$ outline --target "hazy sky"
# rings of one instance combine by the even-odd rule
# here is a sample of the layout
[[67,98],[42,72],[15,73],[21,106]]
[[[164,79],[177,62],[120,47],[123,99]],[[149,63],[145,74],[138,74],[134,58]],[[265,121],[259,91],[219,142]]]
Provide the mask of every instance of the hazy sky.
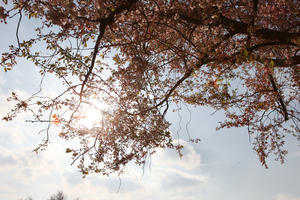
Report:
[[[63,190],[68,196],[69,200],[78,197],[83,200],[167,200],[300,200],[300,149],[294,138],[287,137],[287,147],[289,151],[286,163],[282,165],[271,158],[269,162],[270,169],[266,169],[261,166],[255,153],[251,148],[246,129],[226,129],[216,132],[215,128],[218,121],[222,120],[223,116],[221,112],[211,115],[213,111],[207,108],[191,108],[191,117],[186,108],[179,113],[168,113],[168,119],[173,123],[172,127],[173,133],[177,133],[181,136],[180,142],[185,145],[184,155],[181,161],[175,151],[165,150],[159,150],[157,154],[152,156],[151,163],[145,169],[132,165],[127,167],[127,171],[121,178],[121,191],[117,192],[120,183],[118,176],[105,177],[98,175],[90,175],[83,180],[75,166],[70,165],[71,161],[69,155],[64,153],[68,143],[59,138],[54,130],[51,134],[52,142],[46,150],[37,155],[31,151],[41,142],[42,135],[37,134],[40,127],[25,122],[25,119],[29,119],[29,115],[22,115],[12,122],[0,121],[0,199],[7,200],[15,200],[29,196],[36,200],[45,200],[58,190]],[[38,90],[39,78],[38,69],[28,62],[21,61],[11,72],[5,73],[1,67],[0,72],[0,113],[1,119],[13,105],[5,100],[11,92],[15,91],[23,96],[27,96]],[[15,24],[9,23],[8,25],[0,24],[0,53],[4,51],[10,43],[15,43]],[[186,126],[191,118],[188,128],[191,137],[199,137],[202,141],[195,145],[183,141],[187,138]],[[21,27],[21,40],[28,36],[32,27],[29,22],[24,22]],[[53,93],[58,85],[49,77],[44,84],[48,88],[44,92]]]

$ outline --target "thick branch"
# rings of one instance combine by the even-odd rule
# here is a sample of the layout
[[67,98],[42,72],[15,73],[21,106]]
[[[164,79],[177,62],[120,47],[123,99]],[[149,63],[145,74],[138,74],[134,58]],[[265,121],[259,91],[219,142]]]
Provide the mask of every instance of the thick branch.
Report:
[[[260,62],[264,62],[262,61],[264,60],[269,60],[269,62],[273,61],[274,62],[276,67],[290,67],[295,66],[300,64],[300,56],[298,55],[297,55],[290,57],[289,60],[286,58],[269,58],[265,57],[262,59],[260,56],[256,56],[255,59]],[[254,45],[245,49],[249,54],[254,52],[255,51],[265,47],[271,46],[282,45],[288,45],[295,46],[294,44],[287,42],[264,42],[266,43],[262,43]],[[243,51],[239,51],[224,57],[218,58],[220,59],[216,58],[214,59],[221,63],[228,61],[228,60],[232,60],[233,64],[235,62],[239,55],[243,54]]]
[[82,98],[84,87],[86,83],[87,82],[90,75],[91,74],[94,67],[96,58],[99,50],[99,45],[102,38],[104,34],[106,26],[105,24],[100,24],[99,28],[99,32],[100,32],[97,38],[96,43],[95,45],[92,59],[91,64],[87,73],[85,76],[84,80],[83,81],[81,89],[79,95],[80,93],[80,99]]
[[278,58],[276,59],[272,59],[275,64],[276,67],[291,67],[295,66],[300,65],[300,56],[295,56],[291,57],[289,61],[286,59],[282,59]]
[[280,31],[263,28],[252,26],[249,24],[243,22],[239,22],[221,15],[220,16],[220,24],[224,26],[229,32],[233,34],[238,34],[236,33],[242,34],[253,35],[259,38],[267,40],[274,40],[282,42],[288,42],[293,43],[293,40],[298,38],[300,37],[300,33],[292,33],[285,31]]
[[122,11],[130,9],[130,8],[133,4],[137,2],[137,0],[129,0],[128,2],[117,7],[114,11],[110,13],[108,17],[101,19],[99,19],[100,24],[99,27],[99,35],[98,35],[94,49],[93,56],[91,62],[91,64],[87,73],[84,78],[80,92],[80,99],[81,99],[83,94],[84,88],[88,79],[92,72],[94,67],[96,58],[99,51],[99,46],[100,42],[104,35],[106,27],[114,23],[114,19],[115,15],[116,15],[122,12]]
[[280,96],[280,92],[276,85],[275,81],[272,75],[270,73],[269,75],[269,79],[274,90],[274,91],[276,94],[278,98],[279,103],[281,107],[283,116],[284,116],[285,121],[286,121],[290,118],[288,118],[288,114],[287,109],[285,103],[284,104],[281,94]]
[[[193,24],[199,25],[214,26],[218,26],[220,25],[227,29],[231,34],[232,35],[238,34],[242,34],[253,35],[261,39],[270,40],[274,40],[282,42],[287,42],[294,43],[294,39],[295,40],[300,38],[300,33],[297,32],[291,33],[290,32],[281,30],[281,31],[264,28],[259,27],[239,21],[234,20],[227,17],[221,14],[221,11],[217,8],[213,9],[212,9],[211,13],[212,17],[216,13],[218,13],[218,19],[215,21],[209,23],[208,24],[207,19],[202,19],[201,16],[198,18],[186,15],[185,13],[179,13],[179,15],[181,19]],[[254,0],[254,7],[255,11],[257,9],[257,5]],[[173,15],[176,13],[169,13],[169,15]]]

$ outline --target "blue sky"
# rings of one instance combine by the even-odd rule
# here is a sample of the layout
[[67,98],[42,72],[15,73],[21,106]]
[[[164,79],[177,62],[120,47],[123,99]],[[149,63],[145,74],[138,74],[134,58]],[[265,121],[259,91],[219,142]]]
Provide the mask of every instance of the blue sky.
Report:
[[[26,114],[21,115],[14,121],[8,123],[0,120],[0,199],[15,200],[29,196],[36,200],[46,199],[58,190],[63,190],[70,200],[77,198],[88,200],[127,200],[131,199],[140,200],[162,199],[167,200],[260,200],[300,200],[300,151],[299,144],[291,137],[287,137],[287,148],[289,152],[286,163],[282,165],[271,158],[269,162],[270,169],[266,169],[261,166],[255,153],[251,148],[246,129],[224,129],[220,131],[215,131],[216,123],[224,118],[221,112],[211,115],[213,111],[207,108],[191,108],[191,117],[183,104],[183,110],[178,113],[169,113],[167,117],[172,123],[172,130],[180,136],[179,142],[185,145],[182,159],[172,150],[159,150],[151,159],[151,163],[143,169],[134,165],[129,165],[125,173],[121,178],[121,186],[118,193],[119,181],[118,176],[105,177],[98,175],[90,175],[83,180],[75,166],[70,166],[71,160],[65,152],[68,143],[59,138],[54,130],[51,134],[52,142],[46,150],[37,155],[31,151],[41,142],[42,136],[38,134],[39,126],[24,122],[30,117]],[[39,78],[38,69],[28,62],[22,61],[11,71],[6,73],[0,68],[0,113],[1,119],[13,105],[5,101],[9,94],[14,91],[25,97],[38,90]],[[0,24],[0,35],[1,39],[0,52],[4,51],[10,43],[15,43],[15,23],[9,23],[8,25]],[[190,118],[191,122],[188,127],[189,134],[193,137],[199,137],[202,141],[196,145],[185,142],[187,138],[186,126]],[[43,92],[53,93],[58,86],[52,78],[48,77],[45,83],[47,89]],[[29,37],[31,25],[29,22],[24,22],[20,30],[22,37]]]

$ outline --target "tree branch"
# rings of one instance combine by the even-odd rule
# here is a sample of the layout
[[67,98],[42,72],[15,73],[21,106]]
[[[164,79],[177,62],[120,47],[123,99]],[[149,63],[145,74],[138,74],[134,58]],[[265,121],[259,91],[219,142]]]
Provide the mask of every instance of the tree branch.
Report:
[[284,104],[281,94],[280,96],[280,92],[277,86],[276,85],[275,81],[272,75],[270,73],[268,76],[272,86],[278,98],[278,100],[280,104],[282,111],[282,113],[284,117],[284,118],[286,122],[289,118],[288,119],[288,114],[287,109],[285,103]]
[[80,95],[80,99],[82,99],[82,98],[84,87],[86,83],[87,82],[90,75],[91,74],[94,67],[96,58],[99,50],[99,45],[102,38],[104,34],[105,30],[105,29],[107,25],[101,23],[99,26],[99,35],[98,35],[94,49],[93,55],[92,59],[91,64],[87,73],[84,78],[81,89],[79,95]]
[[16,36],[19,49],[21,48],[20,44],[19,35],[19,29],[22,18],[22,13],[20,9],[19,11],[19,18],[16,31]]
[[97,38],[91,62],[91,64],[87,73],[84,78],[80,92],[80,100],[82,99],[83,91],[84,91],[84,87],[86,84],[90,75],[91,75],[92,71],[94,67],[96,58],[99,51],[99,46],[100,42],[104,35],[106,27],[110,25],[114,22],[114,19],[115,15],[116,15],[122,12],[122,11],[130,9],[131,6],[139,0],[129,0],[128,2],[117,7],[114,11],[110,13],[108,17],[101,19],[99,19],[100,24],[99,27],[99,34]]
[[[166,95],[163,99],[162,101],[161,101],[157,104],[149,109],[147,110],[153,110],[151,109],[157,108],[163,104],[164,102],[168,101],[173,92],[174,92],[181,83],[191,76],[191,75],[195,70],[195,68],[191,68],[189,69],[185,72],[185,73],[182,78],[180,78],[172,88],[168,91]],[[202,60],[201,64],[198,64],[196,68],[197,69],[199,69],[202,65],[206,64],[208,60],[207,61],[208,56],[207,55],[203,57]],[[165,111],[164,114],[165,116]],[[167,106],[168,108],[168,105]]]
[[[189,16],[184,13],[179,13],[180,18],[190,23],[198,25],[214,26],[218,26],[221,25],[228,30],[231,34],[232,35],[239,34],[237,33],[242,34],[253,35],[259,38],[267,40],[274,40],[282,42],[289,42],[297,45],[299,44],[294,43],[294,40],[300,38],[300,33],[296,32],[291,33],[287,31],[281,31],[264,28],[259,27],[249,24],[231,19],[221,14],[221,12],[216,6],[211,13],[213,14],[218,13],[218,17],[216,21],[210,23],[204,22],[207,20],[200,18],[196,18]],[[254,9],[257,9],[257,5],[254,0]],[[171,15],[176,13],[169,13]]]

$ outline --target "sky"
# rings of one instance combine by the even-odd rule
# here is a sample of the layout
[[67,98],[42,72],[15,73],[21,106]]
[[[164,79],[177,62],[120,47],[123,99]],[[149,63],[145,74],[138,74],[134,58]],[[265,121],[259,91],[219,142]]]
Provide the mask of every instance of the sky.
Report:
[[[268,160],[269,169],[265,169],[259,162],[257,155],[252,149],[246,130],[242,128],[215,130],[218,121],[225,119],[221,111],[212,115],[213,110],[206,108],[199,108],[189,107],[189,111],[182,103],[182,109],[179,113],[171,112],[167,115],[167,119],[172,123],[171,129],[175,135],[175,139],[179,135],[178,141],[185,146],[182,159],[173,150],[159,149],[157,153],[151,157],[151,162],[144,168],[130,164],[127,168],[125,174],[119,177],[114,175],[107,177],[99,175],[88,175],[84,180],[75,166],[71,166],[71,159],[65,151],[69,141],[64,141],[58,136],[56,131],[51,132],[51,143],[45,151],[35,154],[32,150],[37,147],[43,136],[38,134],[40,126],[33,124],[24,121],[31,118],[28,114],[22,114],[12,122],[0,121],[0,199],[7,200],[18,200],[30,196],[35,200],[45,200],[60,189],[66,194],[69,200],[77,198],[84,200],[151,200],[155,199],[172,200],[290,200],[300,200],[300,152],[299,143],[292,137],[286,137],[288,153],[286,163],[282,165],[272,158]],[[6,101],[7,97],[13,91],[24,97],[28,96],[38,90],[40,77],[38,73],[39,70],[30,63],[20,60],[19,64],[11,71],[5,73],[0,67],[0,115],[1,119],[14,105]],[[15,35],[15,24],[12,20],[8,25],[0,24],[0,52],[6,51],[8,45],[16,42]],[[59,85],[52,77],[47,77],[44,84],[46,88],[45,92],[49,93],[54,92]],[[20,32],[23,38],[30,37],[32,24],[25,21],[21,26]],[[192,137],[200,138],[201,142],[194,144],[186,142],[188,134]]]

